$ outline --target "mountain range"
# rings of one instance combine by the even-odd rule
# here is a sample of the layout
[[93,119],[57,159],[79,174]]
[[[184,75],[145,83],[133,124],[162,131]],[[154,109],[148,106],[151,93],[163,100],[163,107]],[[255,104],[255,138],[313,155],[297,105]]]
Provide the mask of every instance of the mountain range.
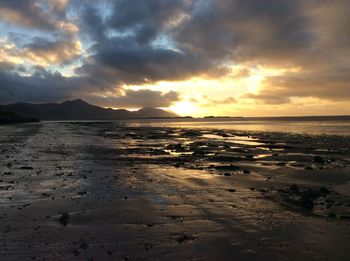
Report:
[[179,117],[178,115],[172,112],[160,109],[152,108],[145,108],[135,111],[131,111],[124,109],[118,109],[104,108],[90,104],[80,99],[68,101],[60,103],[54,103],[36,104],[19,102],[6,105],[0,105],[0,110],[5,111],[12,112],[22,116],[22,117],[35,118],[42,120],[112,120],[117,119],[140,118],[164,118]]

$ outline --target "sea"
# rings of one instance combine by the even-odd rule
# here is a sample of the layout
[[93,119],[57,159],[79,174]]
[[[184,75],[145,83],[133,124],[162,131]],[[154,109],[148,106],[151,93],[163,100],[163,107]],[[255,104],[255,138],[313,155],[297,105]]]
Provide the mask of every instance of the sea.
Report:
[[245,131],[279,132],[303,134],[314,135],[327,135],[350,136],[350,116],[327,116],[319,117],[292,117],[240,118],[187,118],[165,119],[141,119],[117,120],[115,124],[122,126],[141,127],[165,127],[188,128],[215,129]]

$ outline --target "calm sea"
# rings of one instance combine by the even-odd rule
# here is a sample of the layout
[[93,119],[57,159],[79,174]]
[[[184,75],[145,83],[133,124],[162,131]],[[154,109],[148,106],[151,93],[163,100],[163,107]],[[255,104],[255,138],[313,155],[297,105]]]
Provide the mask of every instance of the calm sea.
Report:
[[132,126],[168,127],[193,128],[227,129],[231,130],[254,131],[281,132],[296,133],[304,134],[323,135],[321,134],[331,135],[350,136],[350,117],[316,117],[314,118],[302,117],[296,118],[255,118],[233,119],[220,119],[216,118],[212,119],[146,119],[121,121],[117,121],[117,124]]

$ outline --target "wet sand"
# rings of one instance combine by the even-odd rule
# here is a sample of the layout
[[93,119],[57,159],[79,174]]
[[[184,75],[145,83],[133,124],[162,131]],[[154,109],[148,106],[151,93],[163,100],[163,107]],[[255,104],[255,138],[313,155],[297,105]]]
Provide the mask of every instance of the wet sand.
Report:
[[0,260],[306,260],[348,260],[348,248],[350,235],[350,138],[337,136],[314,136],[257,132],[248,132],[152,127],[131,127],[119,126],[112,123],[39,123],[11,126],[0,126]]

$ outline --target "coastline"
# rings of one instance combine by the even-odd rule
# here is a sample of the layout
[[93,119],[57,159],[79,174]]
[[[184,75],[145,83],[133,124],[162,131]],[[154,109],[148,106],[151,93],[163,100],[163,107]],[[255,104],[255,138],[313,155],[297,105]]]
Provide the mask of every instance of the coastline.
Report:
[[286,256],[292,259],[330,259],[345,260],[347,247],[350,237],[350,164],[350,137],[320,135],[312,135],[208,129],[145,126],[139,127],[119,126],[109,122],[86,122],[64,123],[44,122],[30,125],[3,126],[0,130],[1,184],[1,202],[0,215],[2,223],[0,242],[4,246],[0,255],[9,260],[13,260],[34,257],[38,259],[59,258],[64,260],[93,258],[99,260],[132,259],[186,259],[215,260],[219,255],[221,260],[229,260],[234,256],[239,260],[264,259],[284,260]]

